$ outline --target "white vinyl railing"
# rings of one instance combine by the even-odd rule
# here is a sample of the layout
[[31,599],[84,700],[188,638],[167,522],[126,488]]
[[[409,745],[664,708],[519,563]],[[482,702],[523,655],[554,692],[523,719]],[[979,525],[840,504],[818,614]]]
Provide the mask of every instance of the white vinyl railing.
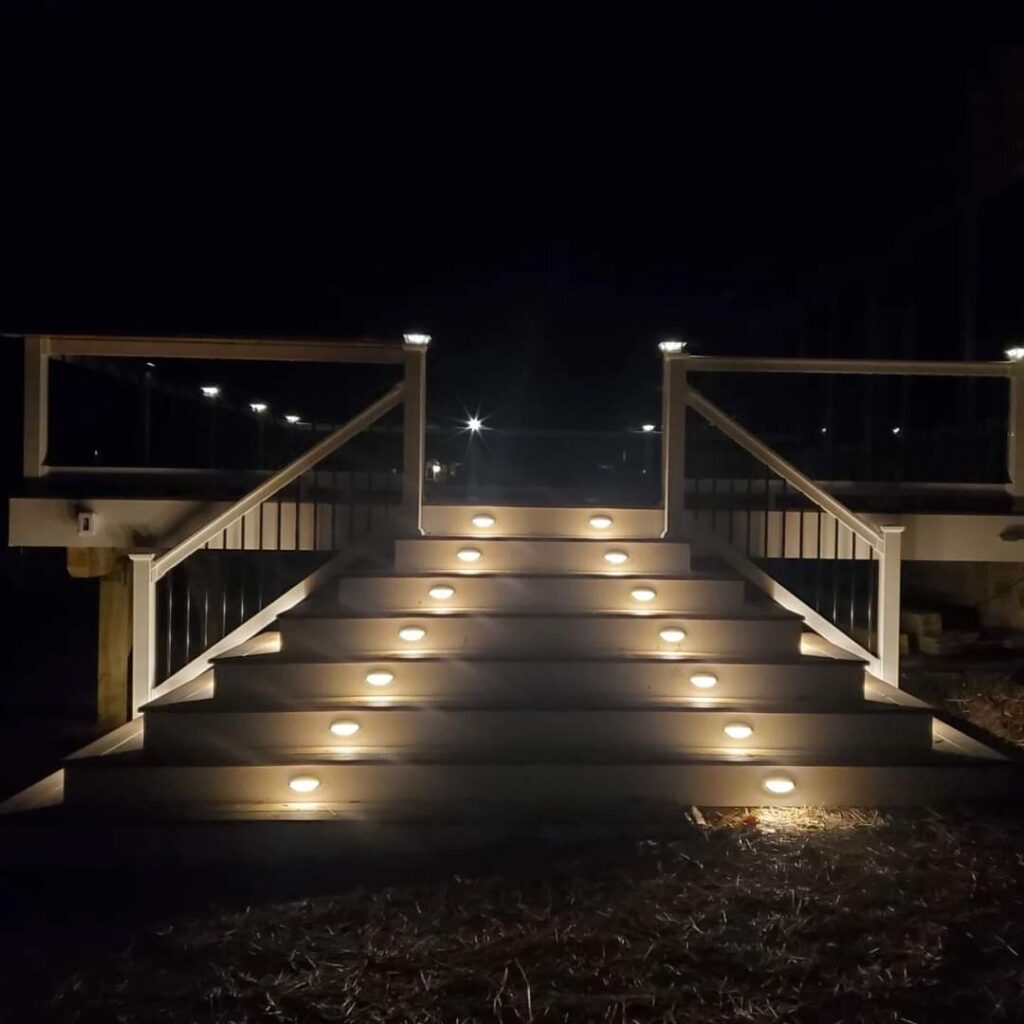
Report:
[[[405,379],[341,427],[164,552],[147,551],[130,553],[132,564],[132,652],[131,705],[133,716],[155,695],[163,695],[204,671],[213,657],[267,625],[269,618],[306,596],[311,579],[318,583],[323,574],[323,565],[303,581],[291,581],[269,603],[261,600],[246,603],[244,591],[236,624],[229,629],[225,597],[224,623],[208,630],[210,587],[194,601],[191,588],[185,588],[186,661],[158,683],[158,585],[163,581],[168,587],[165,612],[168,636],[171,629],[172,571],[187,564],[203,551],[224,552],[235,548],[234,556],[256,561],[267,551],[290,554],[341,550],[352,539],[354,508],[344,509],[346,530],[338,529],[339,511],[336,493],[331,488],[338,471],[327,466],[327,460],[398,405],[404,404],[402,503],[402,532],[421,533],[424,467],[425,347],[408,345],[405,353]],[[196,646],[192,648],[193,621],[197,614],[205,615]],[[372,509],[367,506],[367,529],[373,528]],[[215,598],[227,593],[223,579]],[[191,607],[201,601],[201,610]]]

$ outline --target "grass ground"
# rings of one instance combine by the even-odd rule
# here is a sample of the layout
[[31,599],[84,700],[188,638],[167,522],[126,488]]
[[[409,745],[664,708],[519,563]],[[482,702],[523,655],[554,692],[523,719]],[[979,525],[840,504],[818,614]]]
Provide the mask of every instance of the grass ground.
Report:
[[[772,811],[694,812],[672,838],[622,839],[581,846],[512,845],[473,856],[374,866],[355,875],[340,868],[257,875],[6,879],[5,982],[0,1020],[78,1022],[520,1021],[879,1022],[898,1024],[1024,1021],[1024,820],[1015,809],[960,808],[931,811]],[[928,662],[910,671],[910,688],[996,730],[1007,743],[1024,734],[1013,666],[996,667],[997,679]]]

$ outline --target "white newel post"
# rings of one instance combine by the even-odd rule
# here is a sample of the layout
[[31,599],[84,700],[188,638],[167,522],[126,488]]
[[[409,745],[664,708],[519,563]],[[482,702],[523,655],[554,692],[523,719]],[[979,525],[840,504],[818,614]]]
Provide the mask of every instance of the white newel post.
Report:
[[662,497],[664,508],[664,536],[682,536],[685,510],[685,462],[687,395],[687,357],[683,355],[681,343],[662,342],[659,347],[663,355],[662,448]]
[[131,718],[139,717],[141,706],[148,702],[155,680],[156,641],[155,584],[153,577],[154,553],[133,553],[129,555],[132,565],[132,663],[131,686]]
[[46,463],[48,443],[48,394],[49,338],[32,336],[24,338],[24,388],[23,473],[26,478],[39,478],[47,473]]
[[895,686],[899,686],[900,638],[901,536],[904,530],[903,526],[880,526],[883,541],[879,564],[878,597],[878,652],[881,679]]
[[428,335],[411,335],[405,335],[404,356],[404,380],[405,386],[404,405],[403,454],[403,509],[406,520],[413,533],[422,534],[422,510],[425,468],[426,355],[430,339]]
[[1024,362],[1014,362],[1010,364],[1008,379],[1009,389],[1009,404],[1007,430],[1007,490],[1013,496],[1015,507],[1019,500],[1024,501]]

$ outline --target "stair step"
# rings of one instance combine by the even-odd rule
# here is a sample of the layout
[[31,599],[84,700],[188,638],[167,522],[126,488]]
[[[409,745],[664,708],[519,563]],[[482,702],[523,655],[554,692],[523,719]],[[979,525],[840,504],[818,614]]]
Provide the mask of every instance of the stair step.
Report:
[[[449,659],[428,656],[376,659],[299,659],[288,653],[217,659],[214,669],[216,696],[236,701],[263,701],[274,705],[320,699],[347,700],[373,696],[395,701],[430,697],[454,700],[493,700],[527,706],[539,701],[585,703],[646,700],[675,700],[683,696],[709,701],[773,700],[786,703],[806,701],[815,707],[852,707],[864,701],[864,673],[862,663],[801,656],[777,659],[681,658],[565,659],[509,658]],[[372,674],[385,685],[369,685],[366,677]],[[695,678],[712,686],[697,686],[689,681]]]
[[842,752],[871,750],[883,754],[903,747],[925,752],[932,747],[932,717],[929,710],[865,703],[856,711],[825,712],[778,704],[734,709],[696,706],[684,701],[604,708],[551,708],[479,707],[426,702],[421,705],[381,706],[372,698],[361,706],[254,710],[222,707],[217,699],[167,705],[146,716],[146,755],[159,760],[207,758],[244,761],[266,751],[287,752],[290,757],[339,757],[385,751],[415,753],[447,751],[469,755],[502,752],[543,759],[553,753],[592,750],[614,758],[623,752],[738,751],[753,753],[787,750]]
[[[145,808],[148,813],[165,814],[183,806],[194,817],[228,814],[304,817],[321,815],[385,817],[395,813],[430,820],[447,813],[472,819],[497,817],[501,820],[548,811],[572,817],[585,813],[614,817],[641,814],[651,807],[802,805],[891,806],[1007,796],[1019,785],[1019,771],[1005,761],[916,752],[904,756],[786,757],[762,758],[696,754],[641,761],[575,758],[540,762],[441,760],[296,761],[248,765],[159,765],[130,754],[66,762],[65,799],[69,804]],[[317,789],[298,793],[290,787],[295,779],[313,777]],[[778,782],[793,783],[789,792],[779,792]]]
[[445,653],[453,655],[516,654],[527,650],[530,654],[655,655],[670,657],[682,654],[788,654],[797,652],[803,623],[795,616],[767,612],[742,616],[631,614],[552,615],[478,615],[462,613],[423,615],[390,614],[364,618],[305,614],[301,610],[281,617],[282,650],[307,656],[344,657],[358,654],[387,656],[399,653]]
[[443,573],[506,572],[561,574],[643,574],[686,575],[690,569],[690,549],[687,543],[654,540],[511,538],[474,537],[470,538],[447,537],[396,540],[395,565],[397,573],[439,572]]
[[[603,539],[616,538],[659,538],[664,530],[664,510],[659,508],[585,508],[467,505],[428,505],[423,508],[422,519],[424,531],[427,535],[479,537],[493,536],[516,537],[563,537]],[[473,520],[482,517],[494,518],[493,525],[476,525]],[[591,519],[601,524],[608,519],[607,525],[591,525]]]
[[737,578],[714,576],[675,578],[637,575],[609,576],[584,576],[505,574],[421,574],[412,576],[378,576],[344,577],[337,583],[338,609],[347,612],[439,612],[462,611],[576,611],[719,612],[743,610],[745,583]]

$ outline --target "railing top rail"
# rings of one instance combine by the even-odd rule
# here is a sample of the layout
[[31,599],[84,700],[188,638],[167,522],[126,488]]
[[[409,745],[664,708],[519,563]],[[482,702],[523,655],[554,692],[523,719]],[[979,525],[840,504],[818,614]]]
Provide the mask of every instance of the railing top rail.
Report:
[[687,390],[687,404],[720,430],[733,441],[767,466],[822,509],[833,516],[876,551],[882,551],[883,541],[881,533],[820,487],[772,449],[758,439],[693,388]]
[[122,336],[36,334],[28,335],[45,341],[49,355],[72,355],[102,357],[170,358],[361,363],[401,363],[404,357],[403,339],[320,337],[298,338],[137,336]]
[[188,537],[153,561],[152,580],[157,580],[216,536],[342,446],[400,403],[405,398],[405,383],[399,383],[379,399],[226,509],[214,517]]
[[1023,370],[1022,364],[1014,361],[932,361],[798,358],[696,356],[681,353],[668,355],[666,358],[685,362],[687,372],[784,373],[840,374],[920,376],[987,377],[1010,377]]

